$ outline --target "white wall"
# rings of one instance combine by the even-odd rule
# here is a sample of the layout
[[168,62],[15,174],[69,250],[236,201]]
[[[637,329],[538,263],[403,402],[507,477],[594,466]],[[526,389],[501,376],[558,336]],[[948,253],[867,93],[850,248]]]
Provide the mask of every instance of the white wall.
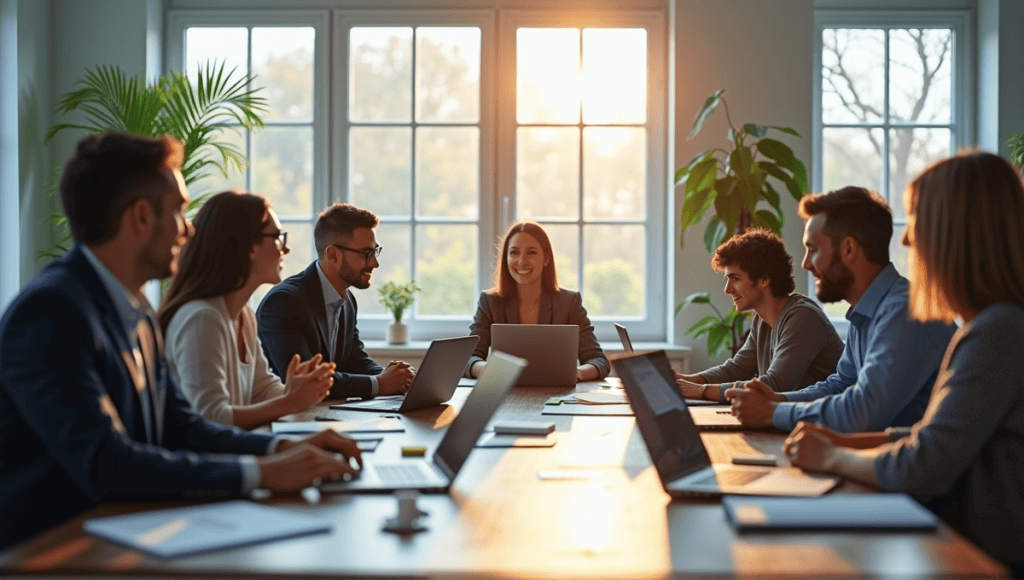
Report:
[[1005,155],[1009,152],[1005,142],[1011,135],[1024,132],[1024,107],[1021,102],[1024,91],[1024,34],[1020,33],[1024,25],[1024,3],[1019,0],[978,0],[978,41],[979,47],[978,80],[978,146]]

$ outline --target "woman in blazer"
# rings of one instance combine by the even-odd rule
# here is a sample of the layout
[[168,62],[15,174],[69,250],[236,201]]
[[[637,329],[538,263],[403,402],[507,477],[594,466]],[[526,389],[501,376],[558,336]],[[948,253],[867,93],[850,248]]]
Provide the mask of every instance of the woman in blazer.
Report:
[[289,252],[279,220],[263,196],[226,190],[205,201],[194,222],[195,233],[182,250],[178,269],[159,314],[160,326],[165,329],[166,355],[172,376],[198,413],[211,420],[248,429],[266,424],[284,415],[299,412],[319,402],[327,395],[333,380],[334,363],[321,363],[320,354],[301,364],[297,354],[292,358],[284,385],[272,371],[257,336],[255,316],[247,301],[262,283],[280,283],[283,256]]
[[470,328],[470,334],[479,336],[480,340],[467,366],[465,376],[473,378],[478,377],[486,366],[485,357],[491,344],[490,327],[493,323],[524,324],[572,324],[580,327],[579,335],[577,380],[581,381],[602,379],[610,373],[610,365],[597,341],[579,292],[559,288],[551,243],[544,229],[535,222],[520,222],[512,225],[504,236],[499,265],[494,274],[495,284],[493,288],[481,293],[476,314]]

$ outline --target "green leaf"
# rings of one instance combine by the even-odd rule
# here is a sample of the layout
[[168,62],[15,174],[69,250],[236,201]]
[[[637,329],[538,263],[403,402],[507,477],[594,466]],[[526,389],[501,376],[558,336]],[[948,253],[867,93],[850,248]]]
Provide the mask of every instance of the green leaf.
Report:
[[808,190],[808,179],[806,165],[798,159],[794,159],[794,163],[792,169],[794,181],[795,181],[800,192],[804,195]]
[[729,329],[720,326],[709,331],[708,334],[707,346],[709,355],[716,356],[720,353],[727,339],[731,339],[731,333]]
[[774,213],[768,210],[761,209],[756,211],[753,215],[752,220],[752,227],[770,230],[781,237],[781,229],[782,225]]
[[762,161],[757,164],[770,175],[783,183],[794,199],[799,200],[803,195],[804,191],[801,191],[799,184],[791,177],[775,164],[767,161]]
[[720,245],[725,238],[728,229],[718,215],[712,217],[705,231],[703,238],[705,246],[709,253],[714,253],[715,249]]
[[694,293],[688,296],[684,299],[684,304],[695,303],[710,303],[710,293],[706,292],[697,292],[699,293]]
[[712,188],[699,191],[693,194],[687,194],[682,205],[680,213],[680,221],[684,230],[694,225],[700,221],[707,209],[715,199],[715,190]]
[[689,138],[691,139],[697,135],[706,121],[714,111],[721,100],[721,96],[725,89],[720,89],[706,99],[704,104],[697,114],[694,120],[692,129]]
[[746,133],[759,139],[764,137],[767,133],[768,127],[756,125],[756,124],[749,123],[743,125],[743,131]]
[[790,147],[781,142],[774,139],[766,138],[760,140],[756,145],[758,152],[775,161],[779,165],[784,168],[792,170],[795,161],[795,157]]
[[766,179],[761,194],[762,194],[762,198],[774,208],[781,211],[780,204],[780,195]]
[[721,320],[715,315],[707,315],[701,319],[687,330],[685,334],[692,337],[696,337],[708,331],[712,328],[721,324]]
[[802,137],[799,133],[793,129],[788,127],[774,126],[769,126],[769,128],[778,130],[785,133],[798,137]]

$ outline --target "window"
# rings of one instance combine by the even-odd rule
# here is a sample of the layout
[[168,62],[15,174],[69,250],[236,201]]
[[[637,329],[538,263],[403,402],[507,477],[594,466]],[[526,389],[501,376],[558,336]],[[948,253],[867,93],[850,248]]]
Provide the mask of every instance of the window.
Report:
[[664,15],[660,12],[567,13],[555,11],[435,10],[336,10],[329,12],[251,12],[170,11],[169,66],[187,68],[212,57],[256,74],[272,105],[265,130],[237,137],[252,161],[245,177],[231,176],[211,189],[234,184],[268,195],[289,233],[292,252],[286,259],[286,274],[295,274],[313,260],[312,227],[319,209],[341,200],[372,210],[380,217],[377,240],[384,249],[371,289],[354,291],[360,306],[360,329],[364,338],[380,338],[388,319],[375,289],[385,282],[415,279],[423,289],[407,318],[415,340],[464,334],[474,313],[479,292],[491,286],[500,237],[510,222],[524,218],[542,223],[552,238],[561,286],[581,290],[600,339],[615,338],[611,322],[623,322],[642,340],[664,339],[666,328],[666,216],[665,123],[667,102]]
[[[906,221],[902,195],[907,184],[930,163],[950,155],[969,142],[969,71],[967,55],[968,12],[928,13],[891,12],[867,13],[820,11],[816,14],[817,43],[816,64],[820,79],[815,89],[816,127],[814,191],[828,191],[848,185],[864,186],[885,196],[893,211],[895,231],[890,247],[891,260],[902,274],[907,275],[907,251],[900,243]],[[843,315],[850,305],[844,302],[826,306],[826,311],[835,318]]]

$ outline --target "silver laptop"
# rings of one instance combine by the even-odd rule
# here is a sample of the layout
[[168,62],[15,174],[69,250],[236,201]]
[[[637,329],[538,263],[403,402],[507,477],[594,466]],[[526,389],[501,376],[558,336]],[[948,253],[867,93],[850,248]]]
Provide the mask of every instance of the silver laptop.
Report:
[[414,489],[426,492],[446,492],[461,469],[495,411],[509,392],[526,366],[526,361],[500,352],[493,351],[487,365],[457,416],[451,423],[431,459],[411,458],[387,462],[375,462],[373,457],[363,456],[364,465],[359,477],[349,481],[333,482],[322,485],[320,489],[326,492],[390,492],[401,489]]
[[[636,352],[633,348],[631,340],[625,327],[619,323],[614,323],[617,332],[623,347],[626,354],[633,354]],[[693,399],[687,398],[686,401],[689,406],[702,406],[719,405],[718,402],[705,399]],[[667,368],[661,370],[674,379],[675,373],[666,357],[665,362]],[[737,420],[737,427],[739,425]]]
[[408,391],[404,396],[400,395],[361,401],[354,401],[330,405],[329,409],[340,409],[405,413],[442,404],[449,400],[454,393],[471,355],[479,340],[476,335],[434,340],[429,347]]
[[659,358],[667,358],[663,350],[654,352],[616,357],[611,361],[624,385],[640,431],[665,491],[675,497],[716,496],[724,494],[796,496],[820,496],[839,483],[839,478],[807,474],[796,468],[774,468],[713,465],[683,398],[671,377],[665,377],[655,362]]
[[633,354],[634,350],[626,328],[622,325],[614,322],[614,325],[626,354]]
[[524,359],[529,363],[517,384],[524,386],[574,386],[577,382],[577,355],[579,348],[579,327],[575,325],[528,324],[491,324],[491,351],[501,351]]

